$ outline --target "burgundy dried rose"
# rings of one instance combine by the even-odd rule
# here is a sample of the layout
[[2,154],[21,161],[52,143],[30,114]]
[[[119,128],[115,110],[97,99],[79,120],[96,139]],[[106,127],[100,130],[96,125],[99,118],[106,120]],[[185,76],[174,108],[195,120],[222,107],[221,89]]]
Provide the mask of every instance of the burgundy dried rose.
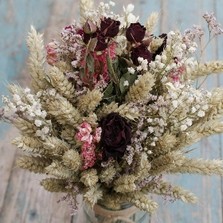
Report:
[[141,44],[141,45],[135,48],[132,48],[131,57],[132,60],[135,65],[138,66],[139,64],[138,58],[141,57],[144,59],[145,59],[149,62],[147,63],[150,63],[152,59],[152,54],[147,48],[145,45]]
[[116,36],[117,35],[119,31],[120,21],[117,21],[110,18],[103,18],[105,19],[101,21],[100,30],[102,34],[103,32],[103,35],[107,37],[111,37],[111,38]]
[[84,33],[83,38],[84,43],[87,44],[89,43],[87,42],[91,41],[89,40],[93,38],[97,38],[97,42],[96,46],[94,50],[97,51],[101,51],[105,50],[108,46],[107,40],[105,36],[104,37],[101,33],[97,32],[99,33],[88,34]]
[[97,44],[95,48],[95,51],[101,51],[105,50],[108,46],[108,44],[106,38],[106,37],[100,34],[98,34],[97,39]]
[[131,142],[131,127],[130,125],[125,118],[121,117],[118,113],[110,113],[100,121],[100,126],[102,129],[101,139],[100,143],[103,151],[103,160],[106,160],[112,157],[117,160],[119,160],[124,154],[126,150],[127,144],[128,146]]
[[97,33],[96,32],[91,34],[86,33],[84,32],[83,36],[83,40],[85,44],[89,44],[87,43],[89,42],[91,38],[95,38],[97,35]]
[[127,28],[126,33],[126,37],[128,41],[133,42],[141,42],[143,39],[145,35],[146,29],[146,28],[139,23],[138,22],[136,23],[131,23],[129,27]]

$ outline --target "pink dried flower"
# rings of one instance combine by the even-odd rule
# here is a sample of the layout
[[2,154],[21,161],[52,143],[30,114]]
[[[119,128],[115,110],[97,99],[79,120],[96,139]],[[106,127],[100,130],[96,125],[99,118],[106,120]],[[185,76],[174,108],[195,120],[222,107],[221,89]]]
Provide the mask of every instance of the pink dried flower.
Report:
[[98,81],[102,79],[103,80],[106,82],[109,82],[110,78],[108,73],[107,60],[107,56],[109,56],[113,61],[116,57],[116,51],[115,53],[116,45],[118,45],[114,42],[115,43],[110,44],[108,48],[105,50],[104,50],[103,54],[99,54],[96,52],[94,52],[95,67],[95,71],[96,71],[94,75],[94,84],[97,84]]
[[83,167],[81,167],[85,170],[93,166],[94,166],[96,160],[95,147],[96,149],[95,145],[89,144],[90,143],[85,143],[82,145],[81,156],[83,160]]
[[195,34],[196,35],[197,35],[200,40],[201,38],[204,34],[204,31],[202,27],[197,25],[193,25],[193,30]]
[[99,128],[96,128],[93,138],[93,142],[94,140],[97,144],[98,143],[100,142],[102,130],[101,127],[97,127]]
[[223,30],[220,24],[218,22],[217,24],[216,16],[215,18],[214,13],[210,13],[206,12],[203,16],[203,17],[206,21],[208,25],[208,27],[211,33],[212,31],[214,35],[219,35],[223,33]]
[[115,59],[116,57],[116,50],[117,44],[118,43],[114,42],[113,43],[109,45],[108,50],[107,50],[111,59]]
[[99,142],[101,138],[101,131],[102,131],[100,127],[96,128],[94,133],[92,133],[92,129],[91,125],[87,122],[85,121],[78,127],[78,131],[79,130],[75,136],[77,140],[83,142],[81,149],[81,156],[83,160],[83,169],[87,169],[91,167],[95,164],[96,159],[96,155],[95,150],[96,146],[95,144]]
[[86,122],[84,122],[80,125],[79,130],[81,128],[86,129],[90,132],[92,132],[92,129],[90,124],[85,121]]
[[78,128],[79,132],[76,134],[76,138],[80,141],[86,143],[91,144],[93,139],[93,136],[91,135],[92,129],[89,123],[85,122],[83,122]]
[[199,39],[201,39],[204,34],[204,31],[201,26],[195,25],[193,25],[192,29],[189,29],[185,30],[183,38],[183,41],[187,43],[188,41],[191,42],[189,41],[194,41],[196,37]]
[[[92,89],[99,85],[97,84],[100,83],[106,84],[104,85],[107,86],[106,83],[109,83],[110,79],[108,70],[107,61],[107,57],[108,55],[110,59],[113,60],[116,58],[116,48],[117,44],[114,42],[113,41],[103,52],[103,53],[94,51],[92,54],[94,61],[94,72],[93,74],[87,71],[86,69],[86,73],[81,78],[82,84],[89,87],[90,85]],[[83,68],[87,67],[86,66],[87,61],[83,59],[83,60],[80,61],[80,66]],[[83,49],[82,51],[82,55],[85,55],[86,53],[86,49]]]
[[58,62],[59,58],[58,52],[57,48],[58,50],[58,43],[55,41],[53,41],[49,43],[46,47],[47,55],[46,57],[48,64],[53,65]]
[[179,67],[170,71],[168,75],[169,75],[169,76],[173,81],[175,83],[180,81],[180,76],[184,73],[186,68],[185,67],[184,65],[183,65]]

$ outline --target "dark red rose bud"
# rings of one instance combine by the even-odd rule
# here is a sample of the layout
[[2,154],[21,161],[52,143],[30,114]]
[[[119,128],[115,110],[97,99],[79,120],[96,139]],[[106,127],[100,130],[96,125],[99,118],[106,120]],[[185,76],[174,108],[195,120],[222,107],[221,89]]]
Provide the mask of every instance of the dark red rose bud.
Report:
[[95,33],[91,34],[84,33],[83,36],[83,40],[85,44],[87,44],[91,38],[95,38],[97,35],[96,31]]
[[88,43],[91,37],[91,34],[88,34],[84,33],[83,36],[83,41],[86,45]]
[[152,54],[147,48],[145,45],[141,44],[141,45],[135,48],[132,48],[131,57],[132,60],[135,65],[138,66],[139,64],[138,58],[141,57],[144,59],[145,59],[149,62],[147,63],[150,63],[152,59]]
[[105,50],[108,46],[108,44],[106,40],[105,36],[104,36],[100,34],[98,34],[97,39],[97,44],[95,48],[95,51],[101,51]]
[[100,30],[102,34],[103,32],[103,35],[107,37],[111,37],[111,38],[116,36],[117,35],[119,31],[120,21],[117,21],[110,18],[103,18],[105,19],[101,21],[101,23]]
[[112,157],[117,160],[120,160],[123,156],[125,152],[127,147],[131,142],[131,129],[130,125],[125,118],[121,117],[118,113],[110,113],[110,114],[103,118],[100,122],[100,126],[102,129],[101,139],[100,143],[103,153],[103,160],[107,160],[111,157]]
[[126,33],[126,37],[128,41],[133,42],[141,42],[143,39],[145,35],[146,29],[146,28],[139,23],[131,23],[129,27],[127,28]]

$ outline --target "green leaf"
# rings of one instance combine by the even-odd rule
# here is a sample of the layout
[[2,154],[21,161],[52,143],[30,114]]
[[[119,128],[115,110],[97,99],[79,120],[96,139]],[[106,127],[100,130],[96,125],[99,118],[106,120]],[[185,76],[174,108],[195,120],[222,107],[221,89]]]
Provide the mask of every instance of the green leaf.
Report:
[[95,38],[91,38],[89,41],[87,49],[90,53],[91,50],[93,52],[97,44],[97,40],[98,41],[96,37]]
[[[133,85],[133,84],[137,78],[137,74],[131,74],[128,72],[125,73],[125,75],[124,73],[120,79],[119,87],[122,94],[126,93],[131,85]],[[126,86],[124,85],[125,81],[128,81],[128,83],[130,85]]]
[[86,58],[87,67],[89,72],[92,73],[94,73],[94,58],[92,54],[88,54]]
[[[107,61],[107,64],[110,77],[112,81],[116,84],[118,84],[119,81],[118,76],[114,69],[112,61],[109,56],[106,57]],[[115,63],[119,63],[117,62],[119,61],[115,62]]]
[[113,82],[111,82],[107,87],[104,92],[104,98],[108,98],[111,97],[114,90]]
[[118,71],[120,67],[119,66],[119,61],[120,60],[116,59],[112,61],[113,68],[116,73]]
[[81,70],[80,68],[79,75],[81,80],[83,80],[85,75],[85,72],[83,68]]
[[122,61],[124,61],[127,66],[130,67],[136,67],[131,61],[126,58],[122,57],[121,56]]
[[114,95],[108,98],[106,98],[106,101],[109,103],[114,102],[112,101],[116,101],[116,96]]

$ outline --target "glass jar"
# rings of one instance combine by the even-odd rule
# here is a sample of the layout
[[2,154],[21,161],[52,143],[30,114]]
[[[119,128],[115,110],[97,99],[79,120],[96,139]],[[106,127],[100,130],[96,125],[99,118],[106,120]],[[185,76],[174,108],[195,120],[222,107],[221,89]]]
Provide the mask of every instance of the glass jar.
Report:
[[106,207],[99,205],[98,204],[94,206],[94,209],[91,209],[87,204],[83,204],[84,218],[84,222],[89,223],[148,223],[149,221],[149,213],[142,211],[138,209],[134,206],[130,204],[125,204],[121,205],[121,209],[119,210],[115,210],[107,209]]

